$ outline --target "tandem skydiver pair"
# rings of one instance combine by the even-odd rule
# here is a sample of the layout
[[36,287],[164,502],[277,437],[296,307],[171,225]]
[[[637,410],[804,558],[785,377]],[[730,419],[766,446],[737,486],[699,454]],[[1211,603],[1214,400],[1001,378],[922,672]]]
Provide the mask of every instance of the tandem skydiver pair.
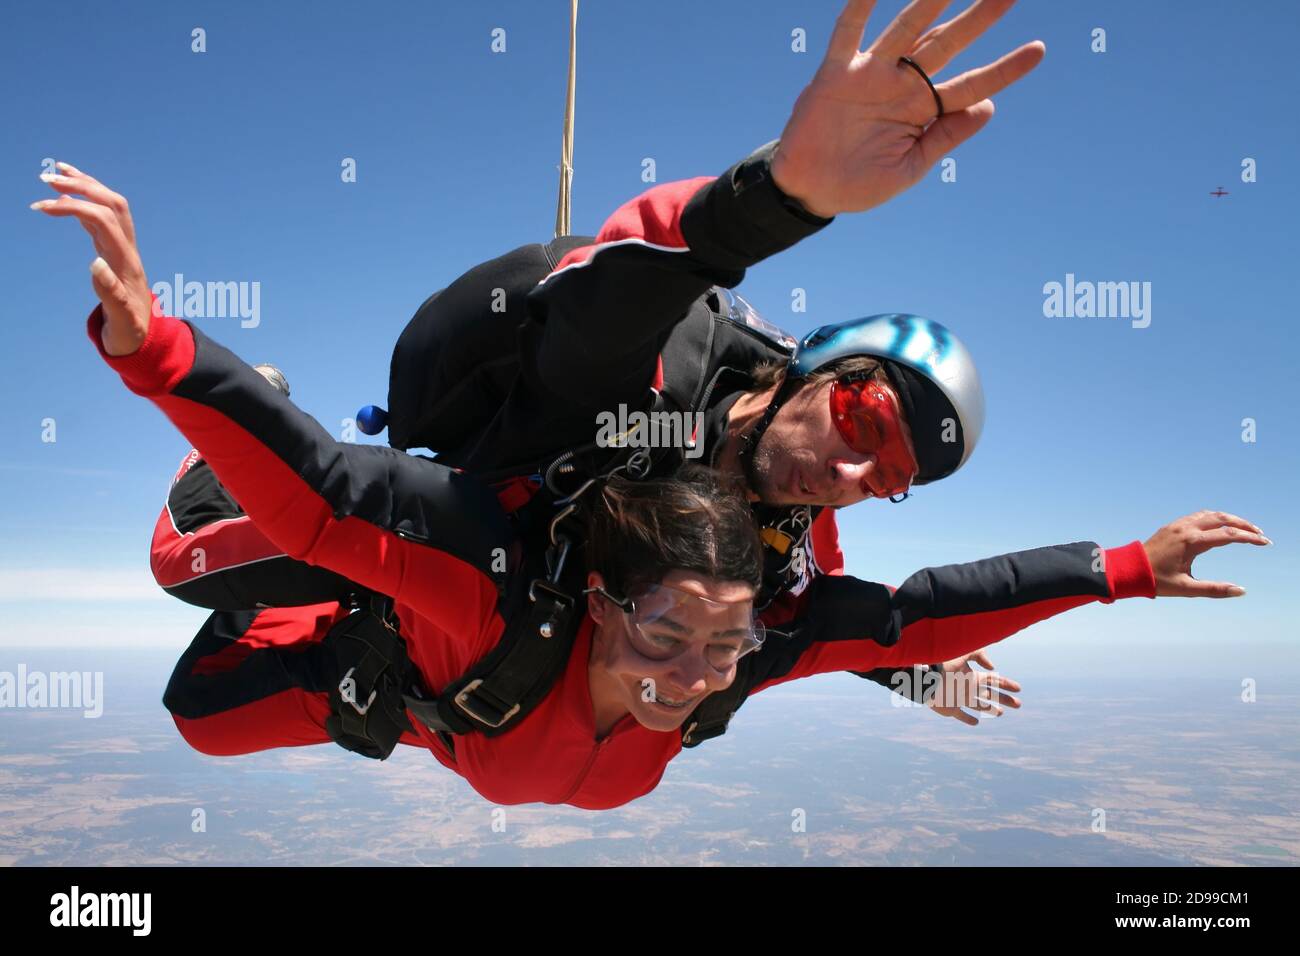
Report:
[[[906,493],[909,486],[945,478],[969,458],[983,423],[983,395],[973,362],[962,344],[940,324],[909,315],[886,315],[817,330],[795,350],[795,340],[761,320],[740,296],[710,281],[738,281],[744,270],[708,264],[709,247],[741,250],[747,264],[820,228],[770,183],[771,143],[720,177],[658,186],[619,209],[596,238],[573,237],[522,247],[471,270],[425,302],[400,337],[393,356],[388,419],[390,444],[398,448],[439,448],[436,460],[493,481],[506,508],[542,531],[586,482],[612,474],[669,475],[688,457],[679,449],[600,448],[593,439],[600,410],[629,405],[699,418],[703,425],[693,438],[704,460],[742,481],[762,525],[767,567],[759,607],[815,625],[824,616],[855,617],[851,590],[867,583],[845,576],[833,583],[842,597],[818,609],[804,595],[814,578],[843,571],[833,511],[825,506]],[[231,610],[347,599],[348,585],[327,569],[314,569],[284,555],[267,540],[194,453],[183,461],[155,528],[150,560],[157,580],[172,593],[199,606]],[[922,682],[886,669],[864,674],[888,686],[919,691]],[[678,232],[694,245],[669,247],[658,229]],[[752,178],[761,184],[740,192],[732,183]]]
[[[1229,586],[1190,579],[1194,555],[1232,541],[1267,543],[1256,527],[1234,516],[1204,511],[1171,524],[1147,541],[1105,551],[1086,541],[917,573],[896,591],[836,573],[839,558],[831,509],[945,476],[967,459],[980,425],[940,371],[955,342],[940,326],[896,317],[812,336],[801,352],[760,334],[728,291],[749,266],[822,228],[835,213],[870,208],[914,183],[939,154],[973,134],[990,115],[982,98],[1022,76],[1042,54],[1032,45],[942,95],[954,113],[931,125],[890,63],[905,52],[932,73],[970,40],[953,21],[927,34],[904,14],[872,46],[887,55],[865,66],[855,57],[864,24],[842,17],[823,68],[798,103],[782,138],[719,176],[656,187],[619,209],[591,242],[579,239],[559,256],[525,296],[516,349],[490,368],[456,349],[397,351],[420,357],[447,364],[449,380],[484,387],[490,417],[428,459],[401,452],[428,427],[458,428],[463,420],[406,418],[400,386],[390,398],[390,448],[336,442],[267,380],[184,321],[156,316],[124,199],[67,165],[47,214],[76,216],[95,238],[93,340],[130,389],[153,400],[193,443],[197,454],[275,552],[331,572],[347,592],[319,605],[219,611],[180,663],[167,696],[180,730],[197,749],[222,754],[355,737],[425,746],[490,800],[614,807],[652,790],[679,749],[721,728],[750,693],[818,672],[892,669],[961,655],[1084,602],[1161,594],[1230,595]],[[594,410],[644,403],[648,390],[658,400],[703,412],[708,471],[675,469],[670,457],[635,463],[589,450]],[[858,160],[903,128],[919,151],[895,170]],[[890,324],[916,348],[864,347],[853,335]],[[744,478],[763,519],[757,527],[725,476]],[[503,646],[539,668],[496,667]],[[830,95],[849,72],[860,103]],[[463,279],[438,295],[438,311],[468,289]],[[719,700],[726,703],[708,728],[696,716]],[[486,301],[442,315],[484,315]],[[764,575],[762,549],[779,555]],[[943,52],[929,40],[952,30]],[[470,377],[453,368],[468,356]]]

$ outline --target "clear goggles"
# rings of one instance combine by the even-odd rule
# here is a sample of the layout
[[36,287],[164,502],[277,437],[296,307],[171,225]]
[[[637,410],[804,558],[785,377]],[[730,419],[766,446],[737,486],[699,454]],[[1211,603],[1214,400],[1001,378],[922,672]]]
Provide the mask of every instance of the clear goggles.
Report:
[[766,627],[755,617],[752,602],[717,602],[667,585],[660,584],[644,587],[623,599],[612,596],[603,587],[587,588],[584,593],[599,593],[627,615],[629,641],[636,652],[650,660],[664,662],[679,656],[693,646],[700,647],[708,663],[716,670],[726,672],[747,654],[761,647],[766,637]]

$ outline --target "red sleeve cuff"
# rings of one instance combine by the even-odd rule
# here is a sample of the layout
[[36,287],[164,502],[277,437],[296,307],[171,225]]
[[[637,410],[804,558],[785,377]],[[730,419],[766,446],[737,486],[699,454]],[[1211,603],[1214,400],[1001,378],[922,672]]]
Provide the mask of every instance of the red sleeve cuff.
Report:
[[139,349],[129,355],[111,356],[104,350],[102,336],[104,317],[101,304],[97,306],[87,319],[87,332],[103,360],[122,377],[123,382],[131,391],[143,396],[149,396],[170,393],[193,367],[195,348],[193,334],[185,322],[161,313],[156,296],[151,296],[153,310],[146,338]]
[[1134,541],[1124,546],[1104,550],[1104,564],[1112,597],[1103,603],[1130,597],[1144,597],[1153,598],[1157,595],[1154,575],[1145,549],[1140,541]]

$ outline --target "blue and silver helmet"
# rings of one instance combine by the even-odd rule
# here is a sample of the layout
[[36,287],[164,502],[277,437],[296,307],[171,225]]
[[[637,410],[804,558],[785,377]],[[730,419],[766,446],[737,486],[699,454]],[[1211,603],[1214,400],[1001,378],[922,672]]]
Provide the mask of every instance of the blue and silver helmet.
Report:
[[871,316],[816,328],[800,341],[790,363],[788,378],[801,379],[840,360],[860,355],[880,359],[899,397],[911,431],[920,469],[914,484],[922,484],[951,475],[969,459],[980,437],[985,417],[985,399],[976,366],[967,348],[948,328],[937,322],[911,314],[891,313]]

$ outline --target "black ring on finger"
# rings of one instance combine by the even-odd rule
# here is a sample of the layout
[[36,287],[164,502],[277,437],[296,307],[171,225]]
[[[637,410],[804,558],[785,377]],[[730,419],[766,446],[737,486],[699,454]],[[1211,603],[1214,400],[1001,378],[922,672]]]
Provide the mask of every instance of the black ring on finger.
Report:
[[899,62],[907,64],[915,70],[925,81],[933,94],[938,112],[937,118],[943,116],[945,111],[940,95],[929,77],[923,69],[913,60],[909,57],[905,56],[901,56]]

